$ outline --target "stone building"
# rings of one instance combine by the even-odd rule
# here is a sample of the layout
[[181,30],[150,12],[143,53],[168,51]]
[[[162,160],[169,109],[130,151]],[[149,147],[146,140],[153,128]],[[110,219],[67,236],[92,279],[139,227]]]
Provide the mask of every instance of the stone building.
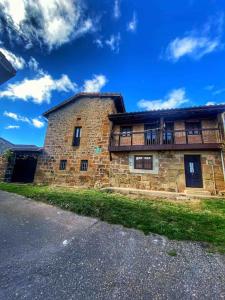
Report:
[[[48,121],[48,127],[44,147],[40,148],[30,145],[14,145],[0,138],[0,180],[11,181],[33,181],[39,183],[71,186],[94,187],[121,187],[163,191],[184,192],[194,191],[207,192],[214,194],[225,190],[224,172],[224,119],[225,105],[220,105],[126,113],[122,96],[115,93],[81,93],[76,95],[47,111],[44,115]],[[9,160],[2,153],[9,148],[12,152],[12,156]]]
[[204,190],[214,194],[225,189],[224,182],[224,157],[223,153],[224,131],[224,122],[223,117],[225,110],[225,105],[221,105],[130,113],[126,113],[122,96],[118,94],[108,93],[80,93],[43,114],[48,120],[48,126],[43,153],[39,155],[35,178],[35,183],[42,183],[91,187],[104,187],[108,186],[183,192],[189,189]]
[[109,186],[110,159],[109,143],[112,125],[108,118],[109,114],[116,113],[120,113],[125,111],[123,100],[119,94],[87,94],[83,93],[77,95],[48,111],[44,115],[48,120],[48,127],[43,152],[38,161],[35,180],[38,183],[50,183],[80,186],[96,187]]
[[0,181],[13,182],[22,182],[26,183],[33,182],[34,177],[36,168],[37,160],[38,155],[39,155],[43,149],[34,145],[16,145],[0,137]]

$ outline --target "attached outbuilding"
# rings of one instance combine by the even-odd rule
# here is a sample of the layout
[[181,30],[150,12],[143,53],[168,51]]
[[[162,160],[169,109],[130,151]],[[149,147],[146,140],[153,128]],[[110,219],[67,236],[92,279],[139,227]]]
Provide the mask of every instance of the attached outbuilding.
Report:
[[34,145],[17,145],[13,144],[6,140],[0,137],[0,180],[7,182],[31,183],[33,182],[35,174],[38,156],[42,153],[42,148],[38,147]]

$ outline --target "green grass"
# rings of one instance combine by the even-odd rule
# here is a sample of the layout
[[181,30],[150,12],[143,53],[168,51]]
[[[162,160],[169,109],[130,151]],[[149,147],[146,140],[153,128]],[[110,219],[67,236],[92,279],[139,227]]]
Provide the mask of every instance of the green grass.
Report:
[[225,199],[214,200],[188,201],[181,202],[158,200],[149,200],[145,199],[135,200],[124,196],[103,192],[96,190],[72,190],[65,188],[55,188],[46,186],[24,185],[0,183],[0,189],[22,195],[39,201],[43,201],[77,213],[82,215],[94,217],[107,222],[115,224],[120,224],[126,227],[140,230],[147,234],[151,232],[167,236],[168,238],[178,240],[184,240],[201,241],[210,245],[215,249],[225,253]]

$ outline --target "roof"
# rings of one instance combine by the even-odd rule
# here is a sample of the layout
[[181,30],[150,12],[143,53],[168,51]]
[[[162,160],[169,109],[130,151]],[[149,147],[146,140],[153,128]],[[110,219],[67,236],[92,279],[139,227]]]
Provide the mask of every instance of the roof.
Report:
[[14,144],[0,137],[0,154],[4,153],[4,151],[9,150],[7,149],[17,152],[41,152],[43,148],[35,145],[28,145],[18,144]]
[[5,82],[16,74],[16,70],[14,69],[12,65],[6,58],[2,52],[0,52],[0,84],[4,83]]
[[12,143],[0,137],[0,154],[4,153],[7,149],[10,149],[13,145]]
[[108,118],[112,121],[116,121],[121,122],[128,120],[126,121],[145,121],[149,119],[152,119],[162,117],[160,116],[170,119],[176,118],[179,119],[183,117],[185,118],[194,117],[203,117],[214,116],[219,113],[225,112],[225,104],[221,104],[219,105],[199,106],[182,108],[166,109],[153,110],[149,111],[135,112],[124,113],[110,114]]
[[62,102],[58,105],[55,106],[49,110],[44,113],[43,116],[48,117],[48,115],[66,106],[67,105],[72,103],[81,98],[112,98],[114,101],[118,112],[120,113],[124,113],[125,111],[125,107],[122,95],[118,93],[88,93],[82,92],[84,93],[79,93]]
[[25,151],[30,152],[39,152],[44,148],[33,145],[12,145],[14,146],[10,149],[13,151],[20,151],[25,152],[23,151],[27,152]]

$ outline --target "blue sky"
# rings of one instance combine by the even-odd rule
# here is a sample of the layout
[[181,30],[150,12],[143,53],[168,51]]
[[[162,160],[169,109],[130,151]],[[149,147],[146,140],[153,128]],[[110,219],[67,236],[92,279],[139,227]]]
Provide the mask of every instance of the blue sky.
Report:
[[16,143],[43,145],[46,127],[46,123],[41,115],[45,111],[74,94],[81,91],[98,92],[119,92],[123,94],[127,111],[136,111],[152,109],[180,107],[208,104],[216,104],[225,102],[225,33],[225,4],[223,0],[175,0],[171,1],[159,0],[144,1],[126,0],[28,0],[0,0],[0,49],[16,68],[18,73],[13,79],[0,86],[0,136]]

